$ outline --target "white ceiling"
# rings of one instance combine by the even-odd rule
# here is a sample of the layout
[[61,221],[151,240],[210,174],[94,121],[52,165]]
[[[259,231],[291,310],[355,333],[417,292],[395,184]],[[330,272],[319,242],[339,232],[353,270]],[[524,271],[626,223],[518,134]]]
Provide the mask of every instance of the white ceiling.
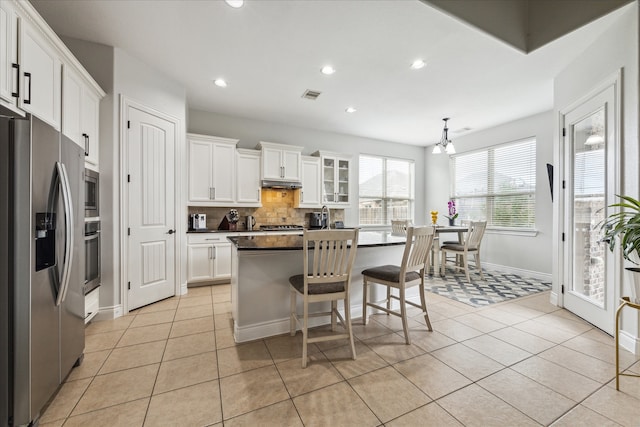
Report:
[[[220,0],[177,1],[31,0],[35,7],[58,34],[122,48],[185,86],[189,108],[383,140],[419,145],[436,143],[441,135],[443,117],[451,117],[449,125],[453,139],[471,127],[471,132],[551,109],[554,76],[615,21],[620,9],[527,55],[417,0],[268,0],[247,0],[241,9],[233,9]],[[323,92],[315,102],[300,97],[306,88]],[[408,67],[415,58],[424,58],[428,65],[419,71]],[[331,76],[321,75],[320,68],[326,64],[332,64],[338,72]],[[222,89],[211,83],[217,77],[227,79],[229,87]],[[356,114],[344,113],[348,105],[357,108]]]

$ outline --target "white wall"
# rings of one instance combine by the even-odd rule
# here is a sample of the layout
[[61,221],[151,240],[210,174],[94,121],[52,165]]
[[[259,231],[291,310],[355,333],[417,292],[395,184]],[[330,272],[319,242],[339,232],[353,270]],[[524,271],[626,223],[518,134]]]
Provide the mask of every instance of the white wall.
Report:
[[[622,68],[622,112],[621,151],[622,170],[618,171],[622,181],[622,193],[638,199],[640,195],[639,176],[640,153],[638,139],[639,68],[638,70],[639,51],[638,32],[639,9],[638,1],[625,7],[626,11],[615,24],[563,71],[554,80],[554,109],[560,111],[583,97],[599,84],[618,70]],[[639,325],[635,311],[631,310],[623,316],[623,329],[638,338]],[[623,275],[623,281],[616,290],[616,295],[628,295],[629,275]],[[559,271],[554,267],[554,292],[558,292],[560,284]],[[561,247],[557,234],[554,238],[555,251],[559,251]],[[559,158],[559,140],[557,140],[555,157]],[[557,217],[561,214],[556,212]]]
[[[529,137],[536,137],[537,144],[536,159],[536,203],[535,220],[536,236],[529,236],[497,234],[489,230],[485,233],[482,245],[482,261],[493,266],[503,266],[516,272],[534,274],[541,277],[550,277],[552,266],[551,250],[552,246],[552,205],[546,167],[546,163],[553,163],[553,112],[545,112],[536,115],[453,139],[457,153],[463,153],[498,144],[515,141]],[[445,154],[431,154],[431,146],[425,153],[427,174],[426,196],[425,197],[427,210],[436,210],[445,213],[450,194],[449,156]]]
[[[180,123],[176,143],[178,159],[177,178],[181,177],[184,158],[179,158],[184,152],[184,137],[186,118],[186,93],[183,87],[121,49],[65,37],[64,42],[88,71],[107,93],[100,106],[100,212],[102,232],[101,250],[102,254],[100,300],[100,317],[108,317],[121,314],[123,301],[120,261],[123,243],[120,238],[121,180],[123,173],[120,169],[120,138],[121,134],[120,111],[121,96],[176,118]],[[186,245],[184,221],[176,220],[179,238],[185,238],[185,242],[179,242],[177,255],[185,258],[181,265],[186,264],[186,255],[180,248]],[[178,188],[178,192],[184,194],[184,190]],[[182,180],[178,179],[178,185],[182,185]]]
[[358,204],[357,191],[358,169],[358,155],[363,154],[372,154],[398,158],[415,160],[416,185],[415,224],[424,224],[426,220],[423,195],[425,178],[424,147],[409,145],[365,138],[348,135],[295,127],[286,125],[218,114],[196,110],[189,110],[188,132],[239,139],[238,148],[254,148],[259,141],[265,141],[305,147],[302,155],[308,155],[318,150],[323,150],[353,155],[352,167],[350,172],[352,182],[357,183],[350,189],[357,196],[352,198],[349,209],[345,209],[345,225],[353,226],[358,224]]

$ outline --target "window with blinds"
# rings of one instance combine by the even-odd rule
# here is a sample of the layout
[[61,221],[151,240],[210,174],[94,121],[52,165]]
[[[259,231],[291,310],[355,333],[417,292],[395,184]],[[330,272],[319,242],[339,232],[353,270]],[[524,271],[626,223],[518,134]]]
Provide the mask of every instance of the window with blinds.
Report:
[[414,182],[414,161],[365,155],[360,155],[359,160],[359,225],[389,225],[391,220],[402,219],[413,220]]
[[455,200],[460,220],[486,220],[489,226],[530,229],[535,227],[536,150],[536,139],[528,139],[491,147],[478,151],[451,156],[451,198]]

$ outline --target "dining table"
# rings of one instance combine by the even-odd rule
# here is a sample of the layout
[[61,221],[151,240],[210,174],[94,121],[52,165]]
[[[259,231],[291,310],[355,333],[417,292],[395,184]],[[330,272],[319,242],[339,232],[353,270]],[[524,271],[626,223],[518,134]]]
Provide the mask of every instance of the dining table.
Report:
[[435,234],[432,249],[432,254],[431,258],[429,275],[434,275],[438,269],[440,264],[440,248],[442,239],[439,237],[443,234],[452,233],[458,233],[458,242],[464,242],[464,234],[469,230],[468,226],[458,225],[445,225],[447,226],[435,225],[434,230]]

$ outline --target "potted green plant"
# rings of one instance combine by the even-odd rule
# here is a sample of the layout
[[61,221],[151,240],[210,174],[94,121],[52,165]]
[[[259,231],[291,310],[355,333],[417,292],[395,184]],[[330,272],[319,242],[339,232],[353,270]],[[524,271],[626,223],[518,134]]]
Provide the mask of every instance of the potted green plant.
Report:
[[[619,195],[621,202],[609,206],[615,208],[620,208],[620,210],[609,215],[604,221],[602,225],[604,232],[603,240],[607,242],[610,250],[613,252],[616,245],[616,240],[620,242],[623,258],[637,265],[640,263],[640,201],[628,196],[623,196]],[[631,298],[633,302],[640,303],[640,268],[634,267],[629,267],[625,269],[634,273],[634,281]]]

